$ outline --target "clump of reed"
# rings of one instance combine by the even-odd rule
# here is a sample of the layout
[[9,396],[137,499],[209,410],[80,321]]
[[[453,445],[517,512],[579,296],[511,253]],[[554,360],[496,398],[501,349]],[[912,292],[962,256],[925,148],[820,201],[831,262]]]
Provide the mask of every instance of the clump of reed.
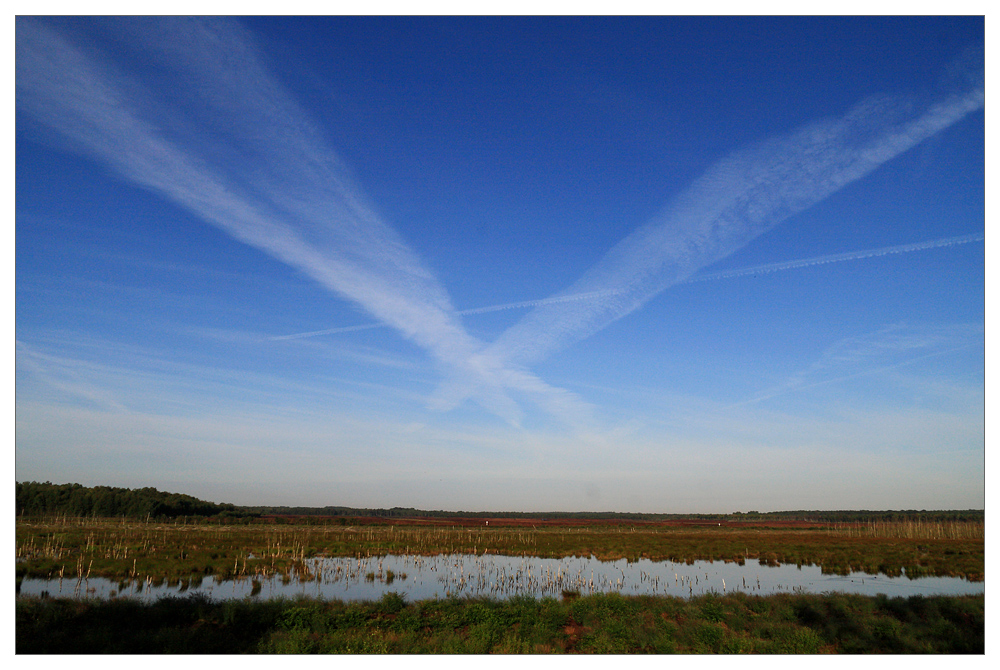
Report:
[[985,536],[985,523],[981,521],[929,521],[918,519],[908,519],[895,521],[875,520],[857,524],[841,524],[835,531],[849,536],[883,538],[927,539],[936,540],[982,540]]

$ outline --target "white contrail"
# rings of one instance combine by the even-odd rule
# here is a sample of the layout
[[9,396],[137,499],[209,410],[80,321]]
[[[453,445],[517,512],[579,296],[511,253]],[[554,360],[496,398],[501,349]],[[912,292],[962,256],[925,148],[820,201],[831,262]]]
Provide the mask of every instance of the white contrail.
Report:
[[358,325],[303,332],[269,337],[268,339],[276,341],[297,339],[336,334],[381,328],[386,326],[386,324],[380,323],[367,323]]
[[[586,300],[608,295],[612,292],[595,292],[591,293],[514,302],[456,311],[460,315],[471,315],[518,309],[529,308],[552,303],[579,300]],[[270,337],[271,340],[289,340],[324,335],[345,333],[384,327],[384,323],[369,323],[364,324],[290,334]]]
[[[477,401],[514,424],[521,411],[505,391],[510,387],[564,408],[572,404],[565,392],[550,388],[524,371],[511,372],[476,359],[484,344],[467,334],[444,288],[392,228],[381,221],[312,122],[266,70],[250,36],[233,21],[174,17],[83,20],[58,28],[37,18],[16,18],[16,95],[18,110],[72,142],[74,148],[105,163],[128,180],[159,193],[241,241],[262,250],[365,309],[369,314],[421,346],[451,375],[476,379]],[[137,73],[128,67],[137,58],[154,66]],[[78,47],[69,35],[84,32]]]
[[618,291],[611,290],[607,291],[599,291],[552,297],[541,299],[530,300],[469,309],[458,311],[463,315],[469,315],[494,312],[512,309],[528,308],[563,302],[570,302],[580,300],[589,300],[614,295]]
[[[477,356],[492,368],[532,365],[573,343],[586,338],[637,309],[666,288],[690,278],[698,270],[728,256],[783,221],[817,203],[914,146],[983,107],[984,99],[981,51],[965,54],[964,90],[946,93],[933,102],[923,103],[887,97],[863,102],[839,119],[823,121],[738,152],[721,161],[673,201],[656,219],[632,233],[608,252],[602,260],[558,296],[608,292],[604,299],[552,302],[536,308]],[[439,407],[457,406],[467,391],[461,384],[449,381],[436,392]]]
[[[982,85],[917,109],[893,98],[861,104],[840,120],[824,122],[736,154],[718,164],[671,204],[659,218],[627,237],[577,283],[561,294],[533,303],[534,310],[488,348],[467,333],[444,288],[392,228],[381,221],[315,127],[265,69],[251,39],[237,23],[211,19],[105,19],[76,46],[65,34],[95,25],[93,20],[78,20],[57,29],[36,18],[16,18],[16,95],[18,110],[70,140],[78,150],[107,164],[127,179],[171,199],[237,239],[266,252],[356,304],[429,352],[449,376],[448,393],[438,395],[436,406],[449,407],[469,395],[489,410],[516,424],[521,409],[506,391],[516,390],[552,412],[566,411],[575,401],[570,393],[549,387],[523,367],[593,333],[634,310],[662,290],[735,251],[782,220],[810,206],[983,105]],[[153,65],[140,74],[128,69],[136,57]]]
[[895,254],[899,254],[928,249],[952,246],[985,240],[982,233],[941,239],[925,242],[843,253],[742,268],[708,274],[698,274],[678,283],[692,283],[760,274],[851,260],[857,260]]
[[586,337],[636,309],[664,289],[690,277],[699,269],[726,257],[787,218],[820,201],[922,141],[983,106],[983,88],[973,90],[948,96],[913,113],[903,101],[883,100],[861,104],[841,119],[815,124],[786,136],[740,152],[722,161],[673,202],[658,218],[626,238],[563,294],[615,292],[604,300],[551,303],[538,308],[502,335],[489,349],[496,360],[526,364],[537,362],[562,347]]
[[[72,140],[86,153],[106,161],[126,178],[152,189],[191,210],[234,237],[267,252],[365,308],[370,313],[446,360],[450,351],[470,353],[480,347],[464,333],[446,293],[394,230],[379,220],[305,116],[260,66],[253,50],[238,27],[225,22],[180,19],[101,24],[104,29],[118,27],[127,38],[134,29],[147,56],[186,85],[173,87],[164,101],[144,93],[144,80],[132,81],[111,69],[111,60],[96,60],[39,22],[21,18],[17,30],[17,102],[20,109]],[[204,118],[226,118],[226,128],[203,132]]]
[[[984,235],[980,233],[909,244],[848,252],[740,268],[713,273],[699,273],[676,284],[686,284],[755,275],[852,260],[858,260],[896,254],[960,245],[984,240]],[[541,299],[512,302],[457,311],[461,315],[472,315],[536,307],[544,305],[581,300],[591,300],[623,293],[623,291],[610,291],[594,292],[557,296]],[[270,337],[271,340],[287,340],[357,331],[385,327],[380,323],[363,324]]]

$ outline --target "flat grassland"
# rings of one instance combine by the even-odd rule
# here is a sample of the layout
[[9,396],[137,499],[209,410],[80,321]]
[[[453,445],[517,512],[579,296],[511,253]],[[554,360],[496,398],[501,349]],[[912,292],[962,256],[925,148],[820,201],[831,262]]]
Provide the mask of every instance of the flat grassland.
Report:
[[[516,597],[505,600],[470,598],[409,602],[392,591],[373,603],[299,599],[213,601],[203,596],[169,597],[148,604],[128,597],[105,600],[18,598],[16,608],[16,653],[728,653],[984,653],[984,596],[887,598],[841,594],[707,595],[690,598],[564,593],[563,599]],[[496,554],[548,557],[593,556],[601,559],[702,560],[820,565],[825,573],[861,571],[897,576],[943,575],[984,579],[984,525],[982,521],[833,523],[631,522],[618,521],[491,519],[266,518],[238,524],[206,520],[194,523],[60,517],[16,521],[16,578],[86,578],[96,576],[161,583],[182,580],[267,578],[311,580],[309,559],[320,556],[434,555],[443,553]]]

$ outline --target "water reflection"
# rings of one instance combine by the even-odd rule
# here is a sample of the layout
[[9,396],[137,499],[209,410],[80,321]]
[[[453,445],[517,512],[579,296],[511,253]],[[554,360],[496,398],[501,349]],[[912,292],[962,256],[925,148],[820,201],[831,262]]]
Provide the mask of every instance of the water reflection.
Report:
[[714,592],[720,594],[736,592],[759,595],[799,591],[809,593],[839,592],[872,595],[882,593],[891,596],[984,594],[984,583],[949,577],[923,577],[916,579],[853,572],[845,576],[822,574],[820,567],[787,565],[774,566],[703,561],[690,563],[617,560],[606,562],[591,558],[550,559],[493,555],[441,555],[435,556],[391,555],[379,557],[341,558],[317,558],[308,562],[309,570],[298,579],[283,577],[218,581],[208,578],[155,584],[150,579],[120,582],[101,578],[85,580],[55,580],[25,579],[18,588],[21,595],[40,595],[107,598],[124,596],[153,599],[168,595],[203,594],[214,599],[253,597],[262,598],[308,596],[349,600],[375,600],[392,590],[412,601],[453,596],[483,596],[503,598],[519,595],[559,597],[573,593],[585,594],[616,592],[626,595],[665,595],[688,597]]

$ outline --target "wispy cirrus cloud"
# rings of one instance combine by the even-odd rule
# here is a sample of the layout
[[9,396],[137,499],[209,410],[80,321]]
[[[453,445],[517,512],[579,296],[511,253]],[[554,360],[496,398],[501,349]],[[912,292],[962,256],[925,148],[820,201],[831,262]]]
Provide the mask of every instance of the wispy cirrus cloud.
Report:
[[[980,57],[971,57],[961,89],[921,103],[892,98],[867,101],[838,119],[824,121],[736,153],[723,160],[668,205],[661,215],[622,241],[576,283],[554,296],[521,304],[535,309],[488,347],[467,333],[445,289],[394,229],[381,220],[318,129],[270,73],[250,34],[234,21],[184,18],[107,20],[92,34],[73,38],[86,21],[58,24],[19,16],[16,29],[17,108],[134,183],[157,192],[231,235],[300,271],[425,349],[448,377],[431,404],[445,410],[468,398],[515,424],[524,412],[512,393],[573,422],[591,409],[572,393],[548,385],[527,369],[557,351],[589,336],[640,307],[658,293],[732,253],[787,218],[817,202],[984,105]],[[128,69],[136,54],[155,64],[140,74]]]
[[[916,243],[860,250],[739,268],[711,273],[700,272],[677,283],[686,284],[770,273],[834,263],[910,253],[918,251],[962,245],[984,240],[984,234],[971,234]],[[609,290],[596,292],[559,295],[547,298],[510,302],[474,308],[459,310],[457,314],[472,315],[519,309],[533,308],[557,303],[593,300],[621,294],[624,290]],[[284,335],[270,336],[271,340],[291,340],[366,330],[385,326],[380,323],[367,323]]]
[[47,353],[18,340],[15,344],[15,356],[16,364],[19,369],[30,373],[49,392],[54,392],[57,397],[116,412],[127,411],[119,396],[110,391],[107,384],[103,380],[95,382],[94,377],[106,372],[106,366],[85,362]]
[[680,283],[691,283],[763,274],[807,267],[893,255],[903,254],[930,249],[950,247],[984,240],[984,234],[972,234],[923,242],[870,249],[834,254],[734,269],[713,273],[699,273]]
[[[34,18],[17,18],[17,109],[71,141],[75,148],[103,162],[130,181],[161,194],[236,238],[273,256],[361,307],[374,317],[425,349],[441,367],[460,379],[479,379],[474,388],[488,389],[474,397],[489,410],[516,424],[521,409],[506,393],[513,388],[560,407],[582,404],[524,371],[482,366],[476,356],[484,345],[466,332],[444,288],[393,228],[382,221],[313,123],[269,73],[250,35],[236,23],[226,20],[181,18],[111,20],[101,24],[102,36],[89,35],[76,46],[71,36]],[[128,71],[128,59],[138,54],[156,64],[143,75],[164,79],[153,83],[168,97],[150,95],[144,77]]]
[[828,347],[809,367],[790,377],[783,383],[741,404],[756,403],[789,393],[860,377],[883,373],[931,359],[983,346],[983,327],[977,324],[952,324],[946,325],[901,323],[891,325],[874,332],[841,340]]
[[901,101],[887,100],[862,103],[841,119],[821,122],[735,154],[717,164],[673,202],[657,219],[642,227],[620,242],[595,266],[564,292],[568,294],[605,293],[604,300],[553,302],[541,306],[501,336],[489,350],[501,360],[528,363],[538,361],[569,344],[589,336],[635,310],[668,287],[692,276],[698,269],[727,256],[791,216],[823,200],[847,184],[860,179],[884,163],[983,106],[982,88],[950,96],[915,113]]
[[[576,282],[520,320],[477,357],[493,368],[536,364],[557,351],[590,336],[636,310],[665,289],[691,278],[698,270],[728,256],[783,221],[817,203],[904,152],[984,106],[982,51],[972,50],[962,55],[950,76],[949,89],[926,101],[889,97],[863,101],[841,117],[818,122],[737,152],[720,161],[674,200],[654,219],[622,240]],[[463,384],[444,384],[437,394],[443,407],[462,401]],[[591,300],[557,299],[588,294],[602,296]]]
[[[131,81],[105,63],[94,60],[57,33],[31,19],[18,21],[18,106],[116,169],[120,174],[183,205],[240,240],[265,251],[353,301],[446,360],[478,347],[462,330],[445,291],[394,231],[377,217],[298,108],[267,75],[243,33],[230,23],[172,19],[145,24],[157,28],[154,52],[165,61],[184,53],[174,66],[184,75],[196,75],[182,110],[224,119],[233,125],[223,135],[201,133],[199,125],[185,130],[185,115],[146,99],[133,100]],[[232,161],[234,144],[259,159],[249,163]],[[262,173],[252,166],[268,166]]]

